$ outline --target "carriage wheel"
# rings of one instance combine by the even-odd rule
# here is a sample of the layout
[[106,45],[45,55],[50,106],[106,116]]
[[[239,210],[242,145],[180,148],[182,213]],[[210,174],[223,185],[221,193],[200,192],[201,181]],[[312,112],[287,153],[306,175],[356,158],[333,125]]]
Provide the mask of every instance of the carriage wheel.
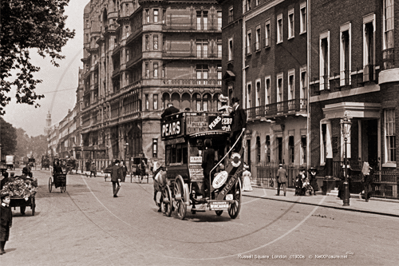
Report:
[[26,206],[20,206],[20,213],[23,215],[25,215]]
[[215,212],[217,216],[221,216],[223,212],[223,210],[216,210]]
[[169,186],[167,185],[164,191],[165,194],[164,195],[168,200],[168,202],[165,202],[163,201],[165,213],[166,216],[170,217],[172,213],[172,194]]
[[52,190],[52,179],[50,176],[48,183],[48,188],[50,194]]
[[184,182],[183,180],[179,175],[176,179],[174,186],[174,195],[180,195],[180,199],[177,200],[177,211],[178,217],[182,220],[184,220],[186,216],[187,210],[187,206],[184,201],[184,188],[183,190]]
[[234,185],[233,198],[234,202],[230,204],[229,208],[228,209],[229,216],[233,219],[237,218],[241,208],[241,196],[242,198],[241,191],[241,182],[239,178],[237,183],[236,181],[235,187]]
[[35,202],[35,198],[32,198],[31,200],[32,206],[31,204],[32,216],[36,215],[35,214],[35,205],[36,207]]

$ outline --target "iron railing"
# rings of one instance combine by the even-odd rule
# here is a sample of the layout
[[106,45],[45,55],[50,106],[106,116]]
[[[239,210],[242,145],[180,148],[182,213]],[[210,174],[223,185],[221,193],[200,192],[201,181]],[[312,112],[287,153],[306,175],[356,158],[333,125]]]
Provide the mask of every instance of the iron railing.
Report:
[[343,89],[349,89],[353,88],[362,87],[366,84],[373,83],[378,83],[378,74],[379,70],[375,68],[375,65],[367,65],[363,68],[357,68],[351,71],[347,70],[340,72],[344,74],[334,73],[334,76],[329,77],[327,76],[322,76],[321,78],[324,84],[320,84],[320,77],[313,78],[310,86],[310,90],[311,96],[318,95],[322,93],[330,92],[339,91]]
[[268,117],[275,116],[281,114],[286,114],[294,112],[307,111],[307,98],[301,98],[299,99],[294,99],[286,101],[259,106],[248,108],[246,110],[247,114],[247,118],[251,120],[263,117]]
[[197,85],[208,86],[220,86],[220,80],[214,79],[163,79],[163,84],[168,85],[174,85],[183,86],[192,85],[199,86]]
[[[255,166],[257,175],[256,176],[256,181],[255,179],[256,184],[267,188],[277,188],[276,174],[279,167],[280,166],[276,163],[266,163],[265,165]],[[287,187],[294,188],[295,186],[295,179],[298,174],[301,167],[302,166],[296,165],[286,165],[283,167],[287,170],[288,180]]]

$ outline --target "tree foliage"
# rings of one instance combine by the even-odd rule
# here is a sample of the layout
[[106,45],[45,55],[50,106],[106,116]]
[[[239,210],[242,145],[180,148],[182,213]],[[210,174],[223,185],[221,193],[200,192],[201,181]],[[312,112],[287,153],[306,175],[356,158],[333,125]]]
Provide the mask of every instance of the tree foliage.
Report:
[[16,149],[17,143],[17,137],[16,130],[11,124],[7,122],[1,117],[0,118],[0,136],[1,152],[2,156],[5,155],[13,155]]
[[41,69],[33,65],[30,61],[30,49],[37,48],[38,54],[44,58],[49,55],[51,63],[55,66],[59,66],[57,61],[66,57],[61,54],[62,47],[65,46],[68,40],[74,37],[76,31],[66,28],[65,22],[68,17],[63,13],[70,0],[0,0],[1,13],[0,36],[1,43],[0,48],[0,115],[4,115],[6,105],[10,102],[11,98],[9,95],[11,88],[16,87],[16,102],[39,106],[41,106],[36,101],[44,97],[35,93],[36,85],[43,81],[34,78],[34,73]]
[[15,154],[18,159],[29,156],[29,157],[33,156],[35,159],[40,161],[42,155],[45,155],[47,151],[48,142],[47,141],[47,137],[43,135],[36,136],[34,137],[30,136],[26,133],[24,129],[20,128],[17,128],[16,131],[17,140],[17,144]]

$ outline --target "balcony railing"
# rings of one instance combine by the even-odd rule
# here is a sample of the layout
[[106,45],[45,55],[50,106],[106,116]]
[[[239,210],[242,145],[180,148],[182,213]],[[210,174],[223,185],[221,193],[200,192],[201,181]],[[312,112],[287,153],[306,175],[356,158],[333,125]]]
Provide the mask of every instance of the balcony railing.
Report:
[[194,51],[191,49],[187,50],[163,50],[163,56],[166,57],[195,57],[196,55],[196,51]]
[[212,31],[221,30],[220,26],[218,25],[217,20],[215,20],[210,22],[205,23],[203,22],[199,24],[193,21],[194,22],[188,22],[182,23],[169,21],[168,20],[166,25],[163,25],[163,29],[166,30],[188,30],[207,31]]
[[277,115],[288,114],[294,112],[299,112],[307,110],[307,98],[302,98],[300,99],[294,99],[286,101],[259,106],[246,109],[248,119],[250,120],[264,118],[272,117]]
[[322,77],[324,84],[320,84],[320,79],[318,77],[313,78],[310,87],[310,92],[312,96],[330,92],[339,91],[345,89],[350,89],[355,88],[362,87],[366,84],[371,83],[378,83],[378,74],[379,70],[373,65],[367,65],[363,68],[352,69],[351,72],[348,70],[343,71],[343,76],[338,73],[334,73],[334,76],[329,77],[325,76]]
[[168,85],[183,86],[192,85],[199,86],[197,85],[204,86],[219,86],[220,80],[214,79],[163,79],[163,84]]

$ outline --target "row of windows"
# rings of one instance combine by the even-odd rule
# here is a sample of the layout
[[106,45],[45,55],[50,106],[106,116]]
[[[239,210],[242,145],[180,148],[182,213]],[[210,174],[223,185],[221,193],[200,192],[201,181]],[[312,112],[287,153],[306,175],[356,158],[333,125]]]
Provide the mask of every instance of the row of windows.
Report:
[[[252,86],[252,82],[247,82],[246,90],[247,100],[246,104],[246,108],[256,107],[273,103],[271,96],[272,95],[271,88],[271,76],[267,76],[264,80],[263,90],[262,87],[262,82],[260,78],[255,81],[255,89],[253,93]],[[288,71],[287,100],[292,100],[296,98],[295,96],[296,92],[295,87],[295,69]],[[284,101],[283,93],[284,89],[284,73],[280,73],[276,75],[276,102],[280,102]],[[300,70],[300,99],[304,99],[307,98],[307,80],[306,67],[302,67]],[[264,91],[264,103],[261,97]],[[255,100],[255,103],[252,102]]]
[[[199,30],[208,30],[209,26],[208,17],[208,11],[196,11],[196,29]],[[145,9],[144,16],[144,22],[145,24],[152,23],[159,23],[160,11],[159,9],[152,9],[152,14],[150,9]],[[217,11],[217,17],[215,22],[217,23],[217,29],[221,31],[222,25],[222,13],[221,11]],[[166,23],[166,9],[163,9],[162,16],[162,23]],[[212,26],[214,22],[212,20]],[[173,15],[172,13],[171,16]]]
[[[271,19],[267,19],[264,25],[264,37],[262,41],[261,25],[258,25],[255,30],[255,38],[253,41],[252,33],[251,29],[247,31],[246,42],[246,53],[249,54],[253,51],[259,51],[261,48],[263,42],[263,47],[270,47],[272,42],[271,29]],[[288,40],[295,37],[295,32],[294,7],[288,11],[287,21],[288,27]],[[277,15],[276,27],[277,39],[274,41],[278,44],[283,42],[283,14]],[[300,34],[306,33],[306,2],[300,8]]]

